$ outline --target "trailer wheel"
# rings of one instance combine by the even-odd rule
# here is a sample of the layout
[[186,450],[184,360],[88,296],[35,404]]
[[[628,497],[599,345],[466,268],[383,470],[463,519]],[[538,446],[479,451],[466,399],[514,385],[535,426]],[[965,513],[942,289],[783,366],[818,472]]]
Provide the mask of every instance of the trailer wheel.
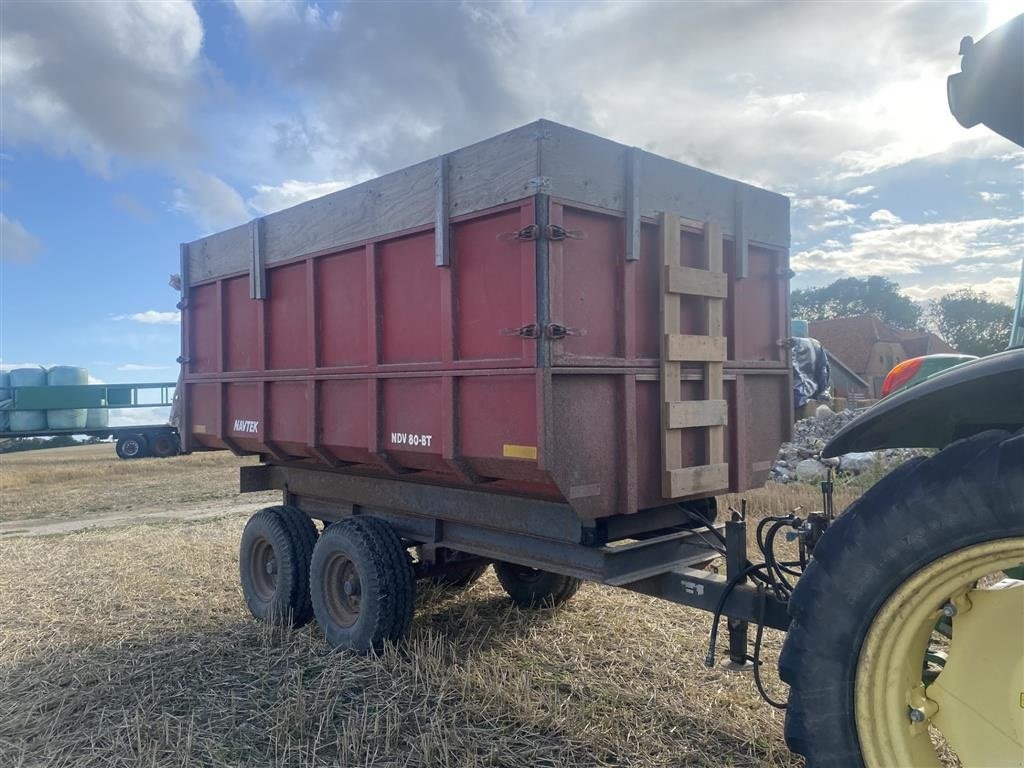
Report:
[[169,433],[158,433],[151,438],[150,445],[150,453],[154,456],[160,458],[165,458],[177,455],[180,450],[178,441],[175,436]]
[[325,530],[314,549],[310,577],[310,589],[313,608],[318,622],[332,647],[365,653],[380,649],[388,642],[396,642],[407,633],[414,610],[415,588],[413,569],[406,549],[392,527],[376,518],[357,516],[334,523]]
[[506,562],[494,562],[494,569],[501,585],[512,600],[521,607],[551,607],[560,605],[575,595],[582,583],[580,579]]
[[[882,480],[849,507],[825,533],[789,604],[793,620],[779,661],[780,677],[791,686],[785,731],[789,749],[806,757],[808,768],[870,768],[943,765],[932,741],[936,731],[965,766],[1019,765],[1024,750],[1024,638],[1019,617],[1024,616],[1024,583],[1004,579],[1024,562],[1024,434],[993,430],[956,442],[931,459],[911,461]],[[952,623],[948,641],[936,632],[943,617]]]
[[245,600],[254,617],[265,622],[299,627],[307,623],[313,615],[309,591],[309,573],[311,557],[318,534],[312,520],[298,508],[289,506],[276,506],[263,509],[250,518],[242,534],[239,559],[240,578]]
[[463,589],[469,587],[481,578],[487,569],[488,565],[474,563],[431,576],[431,581],[436,585],[444,588],[457,589]]
[[115,446],[115,450],[118,457],[124,460],[140,458],[148,456],[148,442],[143,434],[131,434],[119,437]]

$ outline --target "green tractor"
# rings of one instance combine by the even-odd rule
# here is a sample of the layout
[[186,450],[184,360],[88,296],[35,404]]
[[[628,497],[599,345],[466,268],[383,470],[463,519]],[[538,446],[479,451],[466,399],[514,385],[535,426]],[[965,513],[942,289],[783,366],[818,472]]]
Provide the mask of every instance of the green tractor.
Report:
[[[790,600],[792,623],[779,662],[781,678],[790,685],[785,735],[791,750],[806,756],[808,768],[908,768],[962,765],[967,768],[1024,766],[1024,345],[1024,273],[1009,350],[953,367],[888,396],[836,435],[823,451],[824,457],[896,447],[936,448],[935,456],[910,460],[875,485],[831,524],[814,547],[813,557]],[[982,123],[1019,145],[1024,145],[1024,15],[975,42],[966,37],[961,45],[962,72],[949,77],[948,96],[952,113],[965,127]]]

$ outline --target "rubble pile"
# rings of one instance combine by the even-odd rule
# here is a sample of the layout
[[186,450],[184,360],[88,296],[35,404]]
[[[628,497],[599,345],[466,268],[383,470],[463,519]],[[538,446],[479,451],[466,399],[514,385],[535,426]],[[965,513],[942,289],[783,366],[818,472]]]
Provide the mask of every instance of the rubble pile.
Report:
[[847,410],[836,412],[824,405],[819,407],[814,416],[801,420],[794,425],[792,441],[783,444],[771,472],[771,479],[780,483],[800,482],[816,483],[826,479],[829,467],[835,469],[839,474],[856,475],[878,469],[887,471],[915,456],[924,454],[921,450],[900,448],[860,453],[850,453],[834,459],[821,459],[820,453],[830,438],[864,411]]

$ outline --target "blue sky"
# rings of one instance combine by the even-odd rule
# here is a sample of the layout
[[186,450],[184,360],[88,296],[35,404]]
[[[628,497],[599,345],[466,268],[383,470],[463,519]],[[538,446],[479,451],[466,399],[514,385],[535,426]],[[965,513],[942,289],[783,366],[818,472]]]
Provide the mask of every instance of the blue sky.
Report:
[[959,69],[958,43],[1024,11],[1024,2],[898,4],[392,3],[263,2],[254,3],[3,2],[0,80],[0,364],[80,364],[104,382],[175,379],[179,332],[169,275],[177,270],[178,244],[545,116],[792,196],[795,286],[823,284],[845,275],[886,274],[919,301],[968,284],[1010,301],[1021,265],[1023,151],[981,127],[964,131],[948,115],[944,77]]

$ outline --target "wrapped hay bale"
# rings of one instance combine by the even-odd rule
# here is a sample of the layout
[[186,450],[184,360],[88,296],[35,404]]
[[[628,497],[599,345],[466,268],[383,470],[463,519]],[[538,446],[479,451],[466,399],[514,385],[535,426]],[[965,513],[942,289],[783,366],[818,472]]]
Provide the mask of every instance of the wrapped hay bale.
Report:
[[10,404],[12,398],[12,394],[10,390],[10,378],[9,373],[0,370],[0,433],[9,430],[9,413],[5,410]]
[[[30,432],[43,430],[47,428],[46,411],[11,411],[9,419],[9,427],[12,432]],[[34,368],[20,368],[10,371],[9,382],[11,388],[27,386],[45,386],[47,382],[47,370],[41,367]]]
[[[83,408],[77,409],[57,409],[46,411],[46,418],[48,429],[85,429],[87,418],[87,410]],[[55,366],[48,371],[46,385],[53,386],[88,385],[88,373],[86,369],[72,366]]]

